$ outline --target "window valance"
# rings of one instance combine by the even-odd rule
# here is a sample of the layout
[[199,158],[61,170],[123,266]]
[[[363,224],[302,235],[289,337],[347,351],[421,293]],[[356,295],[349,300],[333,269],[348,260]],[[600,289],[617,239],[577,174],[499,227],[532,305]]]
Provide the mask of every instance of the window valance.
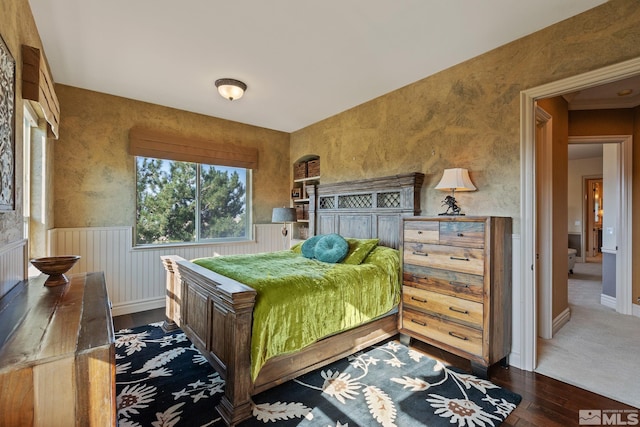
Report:
[[135,127],[129,131],[129,153],[133,155],[171,160],[254,169],[258,169],[258,148],[245,147],[229,144],[223,144],[209,140],[191,137]]
[[48,67],[46,61],[41,53],[40,49],[22,44],[22,58],[23,62],[22,73],[22,98],[33,101],[39,104],[44,115],[45,120],[49,123],[50,129],[50,134],[57,140],[59,133],[60,110],[58,100],[54,90],[54,82]]

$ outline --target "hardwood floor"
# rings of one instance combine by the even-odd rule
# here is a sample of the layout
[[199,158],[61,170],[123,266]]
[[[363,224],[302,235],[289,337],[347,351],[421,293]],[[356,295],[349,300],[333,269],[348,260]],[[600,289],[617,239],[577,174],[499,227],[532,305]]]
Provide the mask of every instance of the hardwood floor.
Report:
[[[490,368],[489,377],[492,382],[521,395],[522,401],[515,410],[501,426],[511,426],[524,427],[529,426],[560,427],[579,426],[579,410],[631,410],[638,415],[635,408],[534,372],[524,371],[514,367],[504,368],[497,363]],[[445,363],[471,372],[470,362],[428,345],[420,342],[412,341],[412,346]]]
[[121,329],[130,328],[141,326],[151,323],[162,321],[165,319],[165,312],[164,308],[157,309],[117,316],[113,317],[114,329],[116,331]]
[[[511,426],[524,427],[531,426],[558,427],[579,426],[579,410],[625,410],[632,411],[637,415],[640,411],[627,405],[533,372],[524,371],[513,367],[503,368],[499,364],[491,367],[489,374],[491,381],[522,396],[522,402],[501,426]],[[164,308],[114,317],[114,326],[116,330],[133,327],[164,320]],[[445,363],[466,370],[471,371],[470,363],[466,360],[418,341],[412,340],[412,345],[416,348]],[[626,414],[622,414],[621,422],[626,420]]]

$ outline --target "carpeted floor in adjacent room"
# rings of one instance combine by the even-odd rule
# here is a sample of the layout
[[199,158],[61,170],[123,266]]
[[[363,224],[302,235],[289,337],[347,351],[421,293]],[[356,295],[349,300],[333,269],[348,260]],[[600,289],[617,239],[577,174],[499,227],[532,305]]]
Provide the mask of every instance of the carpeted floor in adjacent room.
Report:
[[640,353],[640,318],[620,314],[600,303],[602,288],[601,263],[575,263],[574,274],[569,276],[569,303],[571,311],[571,319],[549,340],[538,339],[538,364],[536,372],[591,391],[635,407],[640,407],[640,365],[637,358]]

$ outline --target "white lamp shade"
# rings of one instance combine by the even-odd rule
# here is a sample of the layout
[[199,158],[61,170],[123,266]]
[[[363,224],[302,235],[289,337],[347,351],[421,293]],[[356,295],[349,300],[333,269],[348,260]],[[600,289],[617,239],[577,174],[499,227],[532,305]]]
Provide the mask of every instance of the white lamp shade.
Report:
[[297,222],[296,208],[273,208],[272,217],[272,223],[282,223]]
[[474,191],[476,188],[470,179],[467,169],[459,168],[455,168],[451,169],[445,169],[441,180],[435,188],[444,191]]
[[243,95],[247,87],[246,84],[238,80],[226,78],[224,79],[218,79],[215,83],[216,86],[220,95],[227,99],[231,100],[235,100],[240,99]]

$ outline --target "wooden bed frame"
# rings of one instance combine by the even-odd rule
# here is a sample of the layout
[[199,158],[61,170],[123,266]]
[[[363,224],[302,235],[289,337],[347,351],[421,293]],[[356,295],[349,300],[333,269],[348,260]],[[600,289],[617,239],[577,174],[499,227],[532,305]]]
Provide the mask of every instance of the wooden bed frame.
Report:
[[[250,368],[252,314],[256,296],[255,290],[241,283],[201,267],[175,255],[161,257],[166,273],[167,296],[165,330],[172,330],[180,327],[226,382],[224,395],[216,408],[227,424],[234,425],[252,416],[251,396],[349,355],[397,334],[398,328],[397,309],[369,323],[323,339],[295,353],[269,359],[260,371],[255,381],[251,381]],[[420,215],[420,189],[425,176],[421,172],[380,178],[309,187],[310,207],[310,235],[318,234],[337,233],[347,237],[364,238],[379,238],[381,245],[398,248],[401,236],[401,217]]]

